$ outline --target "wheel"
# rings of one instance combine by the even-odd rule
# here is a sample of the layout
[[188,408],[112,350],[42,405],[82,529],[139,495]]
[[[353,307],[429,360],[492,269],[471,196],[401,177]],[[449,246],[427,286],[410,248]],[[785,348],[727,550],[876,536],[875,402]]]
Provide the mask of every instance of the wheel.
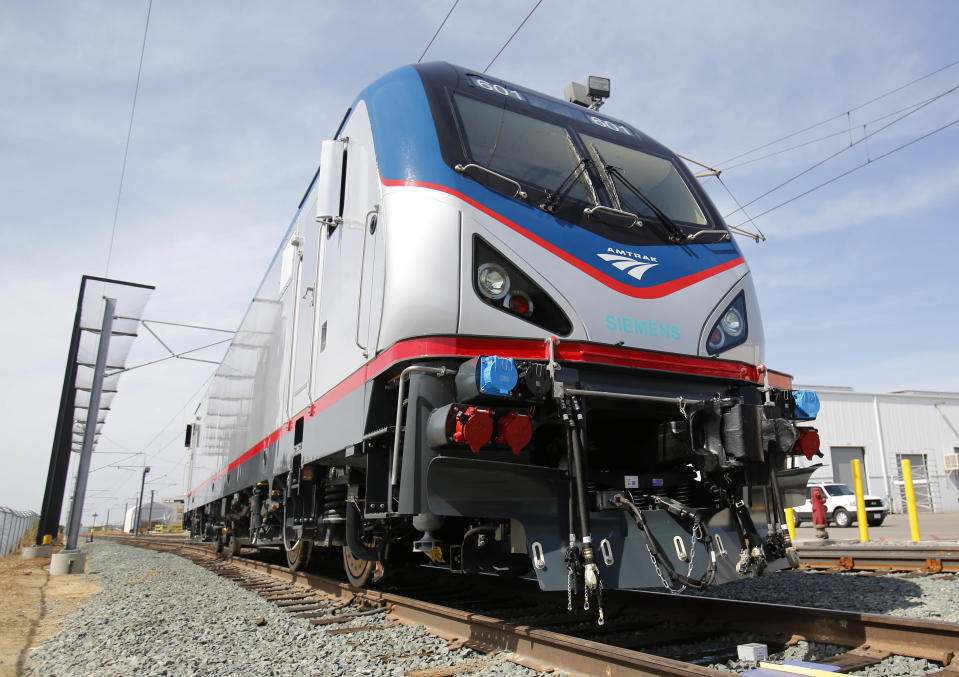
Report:
[[288,567],[293,572],[302,570],[308,565],[313,548],[313,542],[306,539],[299,539],[290,546],[285,548]]
[[231,536],[229,546],[229,553],[231,557],[239,555],[241,551],[241,546],[239,540],[235,534]]
[[868,518],[868,525],[871,526],[881,526],[884,520],[884,517],[879,517],[881,518]]
[[292,523],[290,514],[294,498],[289,495],[289,488],[283,504],[283,541],[288,567],[291,572],[303,570],[308,565],[313,547],[313,543],[310,539],[297,538],[288,525]]
[[214,548],[215,553],[220,554],[223,552],[224,546],[222,532],[218,531],[215,537],[213,542]]
[[833,521],[837,527],[849,527],[853,520],[849,512],[842,508],[836,508],[833,513]]
[[372,561],[362,559],[355,557],[348,546],[342,546],[344,569],[351,585],[355,587],[361,588],[368,585],[373,575],[376,563]]

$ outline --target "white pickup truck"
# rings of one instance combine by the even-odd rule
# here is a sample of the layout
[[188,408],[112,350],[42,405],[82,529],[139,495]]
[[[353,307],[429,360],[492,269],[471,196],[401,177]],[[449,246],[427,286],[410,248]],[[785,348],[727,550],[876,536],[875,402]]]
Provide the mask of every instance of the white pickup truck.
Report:
[[[795,525],[799,526],[803,522],[812,522],[812,512],[811,493],[813,488],[819,488],[826,500],[825,506],[827,519],[838,527],[848,527],[857,521],[857,509],[855,492],[848,485],[832,483],[810,483],[806,489],[806,503],[793,508]],[[873,526],[881,525],[887,513],[887,508],[880,497],[865,494],[864,499],[868,525]]]

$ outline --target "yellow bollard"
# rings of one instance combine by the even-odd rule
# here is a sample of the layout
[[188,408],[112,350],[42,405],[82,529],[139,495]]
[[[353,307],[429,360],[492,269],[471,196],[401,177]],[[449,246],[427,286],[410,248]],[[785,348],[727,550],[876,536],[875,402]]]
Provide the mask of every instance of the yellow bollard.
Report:
[[920,533],[913,481],[911,470],[911,462],[908,460],[902,460],[902,469],[907,505],[912,542],[920,542]]
[[795,527],[794,512],[794,508],[785,508],[785,517],[790,541],[794,542],[796,539]]
[[861,543],[869,542],[869,538],[867,522],[867,516],[865,508],[862,475],[861,461],[855,458],[852,462],[852,469],[854,480],[854,488],[856,497],[857,513],[857,520]]
[[52,535],[47,534],[43,536],[42,543],[44,545],[51,545],[52,543]]

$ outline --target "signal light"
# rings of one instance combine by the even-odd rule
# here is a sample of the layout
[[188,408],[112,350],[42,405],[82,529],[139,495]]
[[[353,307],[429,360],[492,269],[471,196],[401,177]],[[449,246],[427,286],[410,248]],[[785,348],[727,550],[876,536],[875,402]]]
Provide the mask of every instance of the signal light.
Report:
[[508,297],[508,308],[513,312],[528,317],[532,315],[533,309],[532,301],[526,293],[521,291],[515,291]]
[[706,344],[707,354],[714,355],[739,345],[746,341],[748,333],[748,323],[746,313],[744,292],[741,291],[725,309],[710,331]]

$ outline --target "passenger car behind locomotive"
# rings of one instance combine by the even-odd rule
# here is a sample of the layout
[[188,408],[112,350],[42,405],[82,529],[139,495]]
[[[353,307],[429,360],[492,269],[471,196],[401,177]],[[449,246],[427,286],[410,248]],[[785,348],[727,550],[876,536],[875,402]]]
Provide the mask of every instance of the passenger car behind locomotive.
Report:
[[764,370],[761,319],[748,266],[714,206],[678,156],[635,128],[596,111],[444,63],[400,67],[361,92],[332,140],[323,142],[320,165],[191,426],[191,484],[185,520],[192,533],[231,546],[284,547],[291,568],[304,567],[314,547],[341,548],[347,573],[356,586],[405,561],[423,561],[464,571],[534,574],[544,590],[703,586],[790,565],[782,506],[792,505],[811,471],[785,471],[787,455],[810,448],[812,429],[797,428],[789,377]]

